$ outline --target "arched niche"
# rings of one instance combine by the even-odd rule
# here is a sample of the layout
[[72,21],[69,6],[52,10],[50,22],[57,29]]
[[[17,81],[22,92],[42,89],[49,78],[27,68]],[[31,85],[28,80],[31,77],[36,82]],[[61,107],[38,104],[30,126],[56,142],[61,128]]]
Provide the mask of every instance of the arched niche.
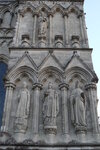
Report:
[[6,92],[4,84],[4,78],[7,70],[7,66],[6,61],[0,59],[0,127],[2,123],[2,121],[3,111],[5,98],[5,94]]
[[[60,130],[62,130],[61,127],[61,96],[59,88],[59,84],[60,84],[62,80],[62,76],[59,70],[52,67],[53,68],[48,67],[44,69],[40,72],[39,73],[39,82],[43,85],[40,96],[40,112],[43,112],[41,113],[40,114],[40,126],[43,127],[45,123],[44,122],[43,115],[44,117],[43,113],[44,115],[44,106],[46,101],[45,97],[45,93],[47,92],[49,88],[49,84],[53,85],[52,86],[52,91],[55,91],[54,92],[53,94],[53,92],[52,93],[55,98],[55,93],[56,93],[58,98],[57,99],[59,110],[59,112],[56,117],[57,131],[59,133],[63,132]],[[53,104],[53,100],[51,103]],[[46,103],[49,103],[49,99],[48,102]],[[57,102],[56,105],[57,107]]]
[[7,12],[4,12],[3,16],[3,20],[2,27],[5,28],[10,28],[11,18],[11,16],[10,11],[5,11]]
[[[24,67],[26,66],[22,67],[21,67],[17,69],[14,71],[12,71],[9,75],[8,73],[7,79],[9,79],[11,83],[12,82],[13,82],[15,86],[13,93],[12,99],[11,110],[11,114],[10,118],[11,124],[10,122],[10,127],[9,127],[12,132],[16,132],[16,128],[15,130],[16,124],[16,113],[18,112],[19,100],[18,96],[22,94],[21,93],[24,87],[24,83],[26,83],[27,87],[28,92],[29,90],[30,96],[29,112],[29,116],[33,117],[32,116],[33,102],[33,85],[36,81],[36,77],[37,79],[35,71],[32,68],[28,67]],[[31,124],[31,119],[33,119],[29,117],[28,120],[28,127],[26,132],[28,132],[28,128],[30,130],[32,122]]]
[[[68,107],[69,115],[69,119],[70,117],[71,119],[70,113],[71,115],[71,96],[74,89],[75,91],[77,80],[79,84],[79,87],[83,92],[85,96],[85,115],[87,127],[90,131],[91,129],[91,122],[92,124],[91,119],[90,106],[90,102],[88,98],[88,94],[86,90],[85,89],[85,85],[90,82],[92,81],[90,80],[94,77],[93,76],[91,73],[84,69],[79,67],[74,67],[72,68],[67,70],[65,74],[66,74],[66,81],[69,85],[68,101],[69,109]],[[71,130],[71,132],[74,132],[74,129],[70,119],[69,120],[69,122],[70,126],[69,126]]]
[[10,81],[15,84],[17,79],[20,79],[22,74],[23,76],[24,74],[28,76],[32,83],[36,82],[37,80],[37,75],[35,71],[35,69],[34,71],[31,67],[25,66],[21,66],[23,67],[16,68],[18,69],[10,70],[6,78]]
[[61,36],[62,37],[62,41],[63,43],[64,35],[64,21],[62,13],[58,7],[56,10],[56,11],[53,16],[53,39],[54,43],[56,39],[55,40],[56,36]]
[[18,33],[19,31],[19,37],[20,41],[19,42],[21,43],[23,39],[23,36],[26,35],[30,38],[28,39],[30,42],[31,43],[32,42],[33,32],[33,24],[34,20],[33,19],[33,15],[31,11],[30,10],[29,8],[24,14],[25,15],[20,15],[19,29]]
[[69,32],[70,36],[69,34],[70,38],[69,36],[70,39],[70,41],[73,35],[78,36],[80,36],[80,21],[78,17],[78,15],[73,7],[68,14],[68,22]]
[[15,6],[14,9],[14,11],[11,22],[11,27],[15,28],[16,27],[16,23],[18,14],[18,6]]
[[67,70],[66,71],[65,73],[66,79],[67,84],[72,78],[74,75],[79,76],[83,79],[86,83],[91,81],[93,77],[93,74],[87,70],[84,69],[79,67],[73,67]]
[[56,80],[58,83],[62,82],[63,74],[64,73],[60,72],[62,71],[57,68],[53,67],[47,67],[43,69],[39,72],[39,74],[38,79],[40,83],[44,84],[47,80],[49,76],[50,77],[51,75],[51,77],[55,76]]

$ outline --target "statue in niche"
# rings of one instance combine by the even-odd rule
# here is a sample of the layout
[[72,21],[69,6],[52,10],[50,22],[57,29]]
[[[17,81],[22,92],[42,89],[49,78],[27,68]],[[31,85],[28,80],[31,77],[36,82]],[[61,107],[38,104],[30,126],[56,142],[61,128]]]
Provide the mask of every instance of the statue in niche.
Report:
[[39,28],[38,33],[39,31],[39,37],[46,37],[47,32],[47,28],[48,24],[47,26],[48,22],[47,24],[47,19],[44,13],[45,12],[41,12],[39,15]]
[[16,115],[15,126],[18,131],[21,132],[25,132],[27,128],[28,120],[29,113],[30,101],[30,93],[27,87],[27,83],[25,81],[23,84],[23,87],[20,92],[18,96],[18,103],[19,101],[17,110]]
[[71,118],[72,122],[74,125],[77,131],[78,130],[86,130],[86,126],[85,115],[85,98],[84,93],[79,87],[79,83],[77,80],[75,87],[76,88],[72,91],[71,100]]
[[47,126],[56,126],[56,117],[59,111],[59,107],[58,96],[57,90],[56,92],[53,88],[53,86],[51,82],[49,82],[47,91],[45,92],[44,96],[45,100],[44,98],[43,110],[44,120],[44,125]]

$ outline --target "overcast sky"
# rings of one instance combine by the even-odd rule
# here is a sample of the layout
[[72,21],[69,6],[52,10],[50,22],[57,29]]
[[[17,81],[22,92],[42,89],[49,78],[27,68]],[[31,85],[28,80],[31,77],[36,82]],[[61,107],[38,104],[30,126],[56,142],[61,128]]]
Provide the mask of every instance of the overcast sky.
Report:
[[[100,44],[99,46],[100,42],[100,0],[85,0],[85,5],[84,5],[86,16],[86,24],[88,29],[87,30],[88,33],[89,43],[90,48],[93,48],[92,58],[94,67],[94,69],[99,79],[100,79]],[[100,117],[100,81],[99,81],[97,86],[98,88],[97,94],[98,96],[99,101],[98,108],[98,113]]]

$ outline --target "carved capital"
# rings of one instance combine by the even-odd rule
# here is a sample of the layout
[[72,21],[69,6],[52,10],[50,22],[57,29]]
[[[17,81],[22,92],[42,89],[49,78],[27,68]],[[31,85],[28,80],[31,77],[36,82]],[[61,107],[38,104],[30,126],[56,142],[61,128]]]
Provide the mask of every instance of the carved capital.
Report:
[[49,12],[48,15],[49,18],[50,16],[53,17],[53,13],[51,12]]
[[45,126],[44,129],[46,134],[56,134],[57,132],[57,126]]
[[67,17],[68,18],[69,17],[67,13],[67,12],[63,14],[63,17]]
[[85,87],[86,90],[93,89],[97,90],[95,89],[97,88],[95,83],[93,82],[86,84]]
[[34,12],[33,15],[33,17],[37,16],[38,17],[39,16],[38,12]]
[[6,88],[9,88],[10,87],[14,89],[16,86],[15,84],[9,81],[8,80],[5,84]]
[[39,83],[34,83],[33,85],[33,89],[39,88],[37,89],[41,90],[43,86],[43,85]]
[[61,90],[66,89],[68,90],[69,89],[69,85],[65,83],[61,83],[59,86],[60,91]]

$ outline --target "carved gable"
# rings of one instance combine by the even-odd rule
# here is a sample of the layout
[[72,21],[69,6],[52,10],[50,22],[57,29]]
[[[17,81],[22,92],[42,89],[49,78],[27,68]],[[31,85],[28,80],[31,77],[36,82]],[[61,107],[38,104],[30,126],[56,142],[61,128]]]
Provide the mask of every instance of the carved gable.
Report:
[[60,70],[63,70],[61,65],[54,55],[53,54],[49,54],[44,60],[40,66],[40,68],[41,70],[47,67],[54,67]]

